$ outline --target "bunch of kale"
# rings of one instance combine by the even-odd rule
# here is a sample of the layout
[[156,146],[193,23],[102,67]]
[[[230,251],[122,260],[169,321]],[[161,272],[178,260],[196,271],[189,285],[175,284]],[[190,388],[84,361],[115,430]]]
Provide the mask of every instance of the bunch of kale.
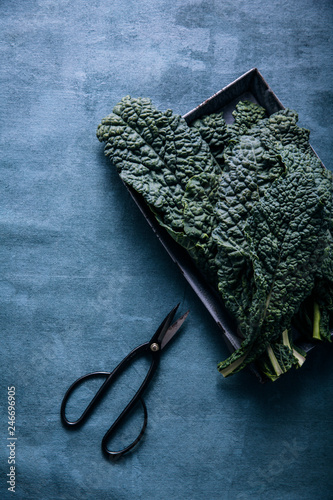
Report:
[[226,124],[222,112],[205,116],[189,125],[181,116],[157,110],[148,99],[126,96],[100,124],[97,131],[98,140],[105,142],[105,153],[117,168],[122,179],[144,197],[158,221],[189,254],[210,283],[218,290],[231,314],[236,318],[242,342],[240,348],[218,366],[224,377],[239,370],[255,360],[267,376],[274,380],[293,366],[302,366],[305,354],[295,347],[292,333],[294,325],[313,338],[330,340],[333,316],[333,175],[325,169],[309,145],[309,132],[297,125],[298,115],[287,108],[266,118],[264,108],[250,102],[238,102],[232,124]]

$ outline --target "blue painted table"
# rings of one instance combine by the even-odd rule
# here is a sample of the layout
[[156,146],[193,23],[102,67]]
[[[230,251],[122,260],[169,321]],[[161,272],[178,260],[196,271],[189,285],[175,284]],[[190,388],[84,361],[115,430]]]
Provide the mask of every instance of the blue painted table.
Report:
[[[217,362],[229,355],[216,326],[165,252],[126,192],[115,171],[111,169],[95,134],[98,123],[125,94],[150,97],[158,108],[183,114],[251,68],[257,66],[285,106],[298,110],[301,125],[311,129],[311,143],[327,167],[333,170],[332,116],[333,90],[332,27],[333,7],[330,0],[217,1],[193,0],[112,0],[26,0],[22,2],[6,1],[0,3],[1,61],[1,211],[0,215],[1,247],[0,317],[1,325],[1,498],[9,498],[10,443],[7,426],[7,387],[16,386],[15,483],[16,498],[27,500],[75,499],[100,500],[196,500],[220,498],[224,500],[328,500],[333,498],[332,457],[333,371],[331,346],[313,352],[303,367],[273,384],[261,385],[248,371],[224,380],[216,370]],[[179,300],[183,311],[190,307],[191,314],[183,331],[170,347],[146,397],[149,414],[149,425],[141,446],[125,459],[111,465],[102,455],[99,441],[123,401],[131,394],[146,367],[138,364],[82,430],[74,432],[62,428],[59,413],[61,399],[68,384],[80,375],[93,370],[110,370],[131,348],[146,340],[164,316]]]

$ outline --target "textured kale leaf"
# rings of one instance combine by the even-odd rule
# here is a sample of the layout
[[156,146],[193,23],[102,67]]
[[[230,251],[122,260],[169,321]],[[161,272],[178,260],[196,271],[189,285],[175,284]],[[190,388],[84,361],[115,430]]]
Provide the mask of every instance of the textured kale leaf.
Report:
[[231,139],[231,134],[224,119],[223,113],[214,113],[209,115],[205,115],[201,118],[196,120],[191,124],[191,128],[197,129],[206,143],[208,144],[213,155],[219,164],[223,165],[224,161],[223,156],[223,151]]
[[245,365],[259,357],[267,348],[271,342],[278,340],[284,330],[289,328],[293,317],[306,297],[311,294],[314,287],[315,277],[321,265],[323,250],[327,236],[328,222],[322,197],[318,196],[313,172],[306,172],[300,168],[273,183],[261,200],[257,202],[248,221],[245,231],[252,256],[253,276],[255,288],[246,325],[243,331],[245,338],[240,349],[234,353],[227,361],[220,364],[218,369],[223,370],[238,359],[246,355],[242,364],[237,367],[237,372]]
[[[156,109],[149,99],[140,98],[136,99],[126,95],[114,108],[112,113],[103,119],[97,130],[97,136],[100,141],[106,142],[105,151],[117,168],[122,179],[144,197],[159,221],[179,243],[187,249],[192,257],[208,276],[216,275],[212,270],[213,262],[214,244],[210,237],[210,233],[215,225],[212,214],[213,210],[211,203],[214,192],[211,188],[211,178],[220,175],[220,167],[212,155],[207,144],[195,128],[190,128],[182,117],[174,114],[169,110],[162,112]],[[200,182],[205,188],[198,190],[192,188],[193,184],[200,187]]]
[[284,109],[273,114],[269,117],[258,121],[258,122],[251,130],[251,134],[260,137],[263,142],[268,143],[272,148],[274,145],[284,147],[288,145],[292,145],[302,151],[314,154],[313,153],[309,143],[310,131],[297,125],[298,119],[298,115],[294,110]]
[[191,178],[187,184],[183,199],[183,211],[184,231],[188,238],[196,242],[195,252],[197,256],[193,258],[198,261],[198,255],[205,268],[205,275],[209,282],[215,285],[217,281],[216,242],[212,235],[217,223],[217,218],[215,208],[218,194],[219,182],[219,176],[202,173]]
[[251,101],[245,100],[237,103],[235,109],[232,113],[234,119],[233,123],[227,126],[227,129],[231,137],[237,140],[237,139],[243,135],[247,135],[250,130],[263,119],[265,118],[266,113],[264,108],[257,104]]
[[[218,225],[213,234],[217,244],[218,287],[228,308],[238,320],[239,332],[244,339],[241,349],[232,354],[226,361],[219,364],[219,369],[226,375],[241,369],[253,360],[258,360],[267,375],[271,369],[271,378],[275,380],[277,362],[275,352],[286,353],[296,366],[302,364],[303,360],[290,339],[291,346],[281,345],[281,335],[285,328],[290,329],[293,318],[308,307],[304,299],[313,293],[315,305],[311,309],[311,320],[312,336],[317,320],[318,338],[330,339],[330,324],[332,316],[332,282],[327,282],[332,269],[332,232],[329,227],[332,214],[332,174],[324,168],[308,144],[309,132],[296,126],[297,114],[289,110],[283,110],[246,128],[246,134],[233,140],[224,151],[224,164],[217,204]],[[316,262],[312,261],[308,263],[312,276],[310,288],[305,287],[305,282],[299,281],[301,286],[297,301],[293,306],[294,296],[289,302],[291,314],[285,316],[282,302],[276,304],[277,316],[282,321],[285,317],[285,323],[278,324],[276,332],[269,329],[268,317],[263,321],[261,300],[266,304],[267,298],[258,284],[258,276],[264,276],[258,270],[258,264],[263,263],[267,265],[274,254],[274,243],[279,244],[283,234],[273,236],[267,226],[262,234],[262,240],[259,255],[253,247],[253,240],[249,239],[252,227],[256,227],[253,217],[257,214],[266,196],[272,205],[268,204],[266,219],[274,213],[274,208],[284,211],[283,191],[289,187],[293,174],[309,184],[299,191],[299,200],[292,192],[290,203],[295,203],[295,207],[291,208],[290,215],[295,215],[300,205],[307,214],[312,192],[316,196],[323,211],[323,231],[314,232]],[[286,267],[286,275],[282,287],[288,293],[286,283],[293,281],[292,270]],[[273,204],[272,189],[279,187],[282,191]],[[300,247],[298,261],[300,264],[303,251]],[[279,368],[281,374],[289,363],[285,362],[284,369]],[[275,297],[278,282],[273,287]],[[307,275],[308,269],[303,267],[303,273]],[[297,236],[295,231],[292,249]],[[274,215],[282,220],[282,215]],[[312,314],[317,308],[317,315]],[[265,314],[271,311],[269,307]]]
[[268,186],[284,172],[285,168],[279,157],[274,157],[256,137],[246,136],[240,138],[238,142],[227,148],[224,154],[225,160],[224,170],[221,177],[216,207],[217,225],[213,233],[213,237],[217,246],[218,287],[229,310],[235,315],[239,322],[240,329],[243,330],[243,324],[247,322],[248,309],[252,301],[252,289],[253,291],[251,257],[248,242],[245,236],[244,230],[254,205],[258,202]]
[[238,102],[232,114],[234,120],[231,124],[227,124],[224,118],[224,113],[222,112],[205,115],[193,122],[190,126],[197,129],[200,133],[202,137],[208,144],[213,155],[220,165],[224,166],[224,150],[232,140],[236,140],[240,137],[245,134],[265,116],[265,110],[259,105],[253,102],[247,100]]

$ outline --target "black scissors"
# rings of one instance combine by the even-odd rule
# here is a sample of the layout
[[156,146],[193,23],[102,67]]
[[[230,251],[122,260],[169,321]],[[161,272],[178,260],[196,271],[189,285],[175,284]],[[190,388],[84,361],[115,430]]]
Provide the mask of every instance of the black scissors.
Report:
[[[118,365],[112,372],[101,372],[101,371],[90,373],[79,378],[69,387],[63,399],[61,407],[61,417],[64,424],[70,427],[76,427],[83,423],[100,400],[110,386],[120,374],[133,360],[139,356],[150,354],[152,359],[148,372],[144,380],[134,396],[119,416],[114,422],[104,436],[102,440],[102,449],[105,454],[111,458],[118,458],[133,448],[141,439],[146,429],[148,417],[147,409],[144,401],[142,395],[152,378],[159,364],[161,352],[176,333],[184,322],[189,312],[189,310],[175,322],[171,324],[179,306],[179,304],[171,310],[149,341],[137,347],[128,354]],[[131,411],[139,400],[140,400],[144,410],[144,423],[138,436],[129,446],[117,451],[112,451],[108,449],[107,444],[112,434],[118,426],[127,416]],[[99,376],[105,376],[107,377],[91,401],[78,419],[74,421],[68,420],[65,413],[67,401],[74,390],[82,383],[88,379]]]

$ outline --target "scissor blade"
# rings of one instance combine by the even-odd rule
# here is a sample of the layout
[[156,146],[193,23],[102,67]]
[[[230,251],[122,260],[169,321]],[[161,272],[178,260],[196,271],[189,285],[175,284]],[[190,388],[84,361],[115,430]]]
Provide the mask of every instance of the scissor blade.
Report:
[[165,347],[174,336],[180,328],[186,319],[189,313],[189,311],[188,311],[178,319],[173,325],[168,328],[163,337],[160,345],[162,350]]

